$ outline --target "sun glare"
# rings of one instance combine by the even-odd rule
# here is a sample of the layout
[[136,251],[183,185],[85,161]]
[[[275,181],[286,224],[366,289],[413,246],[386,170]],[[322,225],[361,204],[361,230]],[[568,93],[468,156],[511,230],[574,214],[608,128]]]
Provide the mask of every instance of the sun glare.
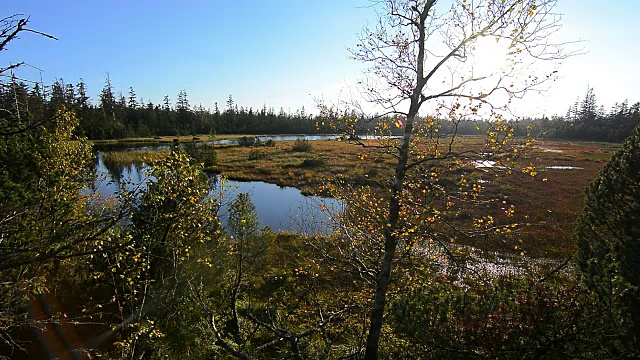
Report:
[[503,39],[496,42],[496,38],[490,37],[485,37],[477,40],[471,48],[471,54],[470,58],[473,69],[477,72],[480,71],[482,76],[492,75],[500,72],[509,66],[510,61],[509,60],[508,52],[509,42]]

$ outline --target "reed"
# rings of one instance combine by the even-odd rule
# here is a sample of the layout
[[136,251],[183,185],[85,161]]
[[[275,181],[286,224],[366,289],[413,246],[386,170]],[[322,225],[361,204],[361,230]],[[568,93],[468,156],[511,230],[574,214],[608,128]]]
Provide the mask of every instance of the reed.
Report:
[[128,166],[132,164],[140,165],[161,159],[167,156],[170,152],[170,150],[162,150],[142,151],[137,150],[133,151],[128,151],[124,152],[120,151],[108,152],[103,153],[103,162],[106,167],[121,167]]

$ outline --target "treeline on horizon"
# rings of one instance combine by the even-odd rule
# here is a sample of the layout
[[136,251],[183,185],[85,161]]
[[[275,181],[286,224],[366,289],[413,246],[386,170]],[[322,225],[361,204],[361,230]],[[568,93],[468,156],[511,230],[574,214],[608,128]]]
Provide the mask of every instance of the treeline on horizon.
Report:
[[[86,84],[81,80],[76,84],[66,83],[61,79],[46,87],[37,82],[30,86],[13,78],[0,87],[0,108],[18,108],[21,118],[37,123],[51,117],[62,106],[75,110],[80,122],[77,134],[93,140],[141,137],[211,134],[317,134],[335,133],[335,129],[316,125],[322,120],[319,116],[307,113],[304,107],[292,113],[285,112],[282,107],[277,113],[273,107],[264,106],[260,109],[247,108],[237,105],[230,94],[222,109],[216,101],[213,109],[191,105],[185,90],[180,91],[173,105],[168,95],[158,104],[138,98],[133,88],[129,88],[128,95],[116,94],[108,77],[95,105],[87,94]],[[596,141],[620,142],[630,135],[634,127],[640,123],[640,101],[630,105],[627,100],[616,104],[609,110],[597,104],[594,90],[589,87],[584,97],[575,101],[564,116],[526,118],[518,121],[515,134],[524,136],[527,132],[538,138]],[[463,135],[478,134],[478,128],[483,129],[488,124],[471,120],[458,122],[455,133]],[[445,133],[451,133],[452,121],[445,120],[441,124]],[[362,133],[372,129],[374,124],[369,122],[367,126],[359,129]]]

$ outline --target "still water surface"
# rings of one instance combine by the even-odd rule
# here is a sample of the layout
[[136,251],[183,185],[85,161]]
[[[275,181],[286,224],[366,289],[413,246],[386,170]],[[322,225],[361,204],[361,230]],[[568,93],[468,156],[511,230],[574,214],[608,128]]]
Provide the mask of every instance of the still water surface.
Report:
[[[335,199],[301,195],[300,190],[290,187],[280,187],[276,185],[258,181],[244,182],[228,180],[222,183],[218,181],[214,181],[209,196],[215,196],[222,204],[219,215],[224,224],[227,217],[228,205],[241,191],[249,194],[258,214],[260,226],[268,226],[275,231],[290,231],[311,234],[316,233],[325,234],[333,232],[332,217],[342,210],[343,203]],[[127,189],[132,190],[139,186],[144,187],[147,182],[153,180],[147,176],[144,168],[134,164],[120,169],[107,169],[103,161],[102,152],[98,152],[97,155],[95,191],[102,196],[114,196],[120,188],[120,184],[124,184]]]

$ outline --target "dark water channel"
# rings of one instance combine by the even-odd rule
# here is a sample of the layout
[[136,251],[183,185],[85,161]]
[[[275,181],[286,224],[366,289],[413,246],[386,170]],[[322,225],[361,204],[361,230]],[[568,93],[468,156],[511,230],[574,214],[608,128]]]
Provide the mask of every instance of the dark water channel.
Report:
[[[220,200],[222,206],[219,215],[224,224],[229,203],[234,200],[238,193],[243,192],[248,193],[256,208],[261,226],[269,225],[273,231],[290,231],[311,234],[327,234],[333,232],[331,217],[341,211],[343,204],[336,199],[302,195],[299,189],[288,187],[281,187],[268,183],[256,181],[246,182],[226,180],[222,183],[219,179],[212,182],[210,194]],[[107,169],[103,161],[103,152],[97,152],[95,191],[102,196],[114,196],[120,188],[121,184],[125,184],[127,189],[132,190],[139,186],[144,187],[147,182],[153,180],[147,176],[144,166],[133,164],[117,169]]]

